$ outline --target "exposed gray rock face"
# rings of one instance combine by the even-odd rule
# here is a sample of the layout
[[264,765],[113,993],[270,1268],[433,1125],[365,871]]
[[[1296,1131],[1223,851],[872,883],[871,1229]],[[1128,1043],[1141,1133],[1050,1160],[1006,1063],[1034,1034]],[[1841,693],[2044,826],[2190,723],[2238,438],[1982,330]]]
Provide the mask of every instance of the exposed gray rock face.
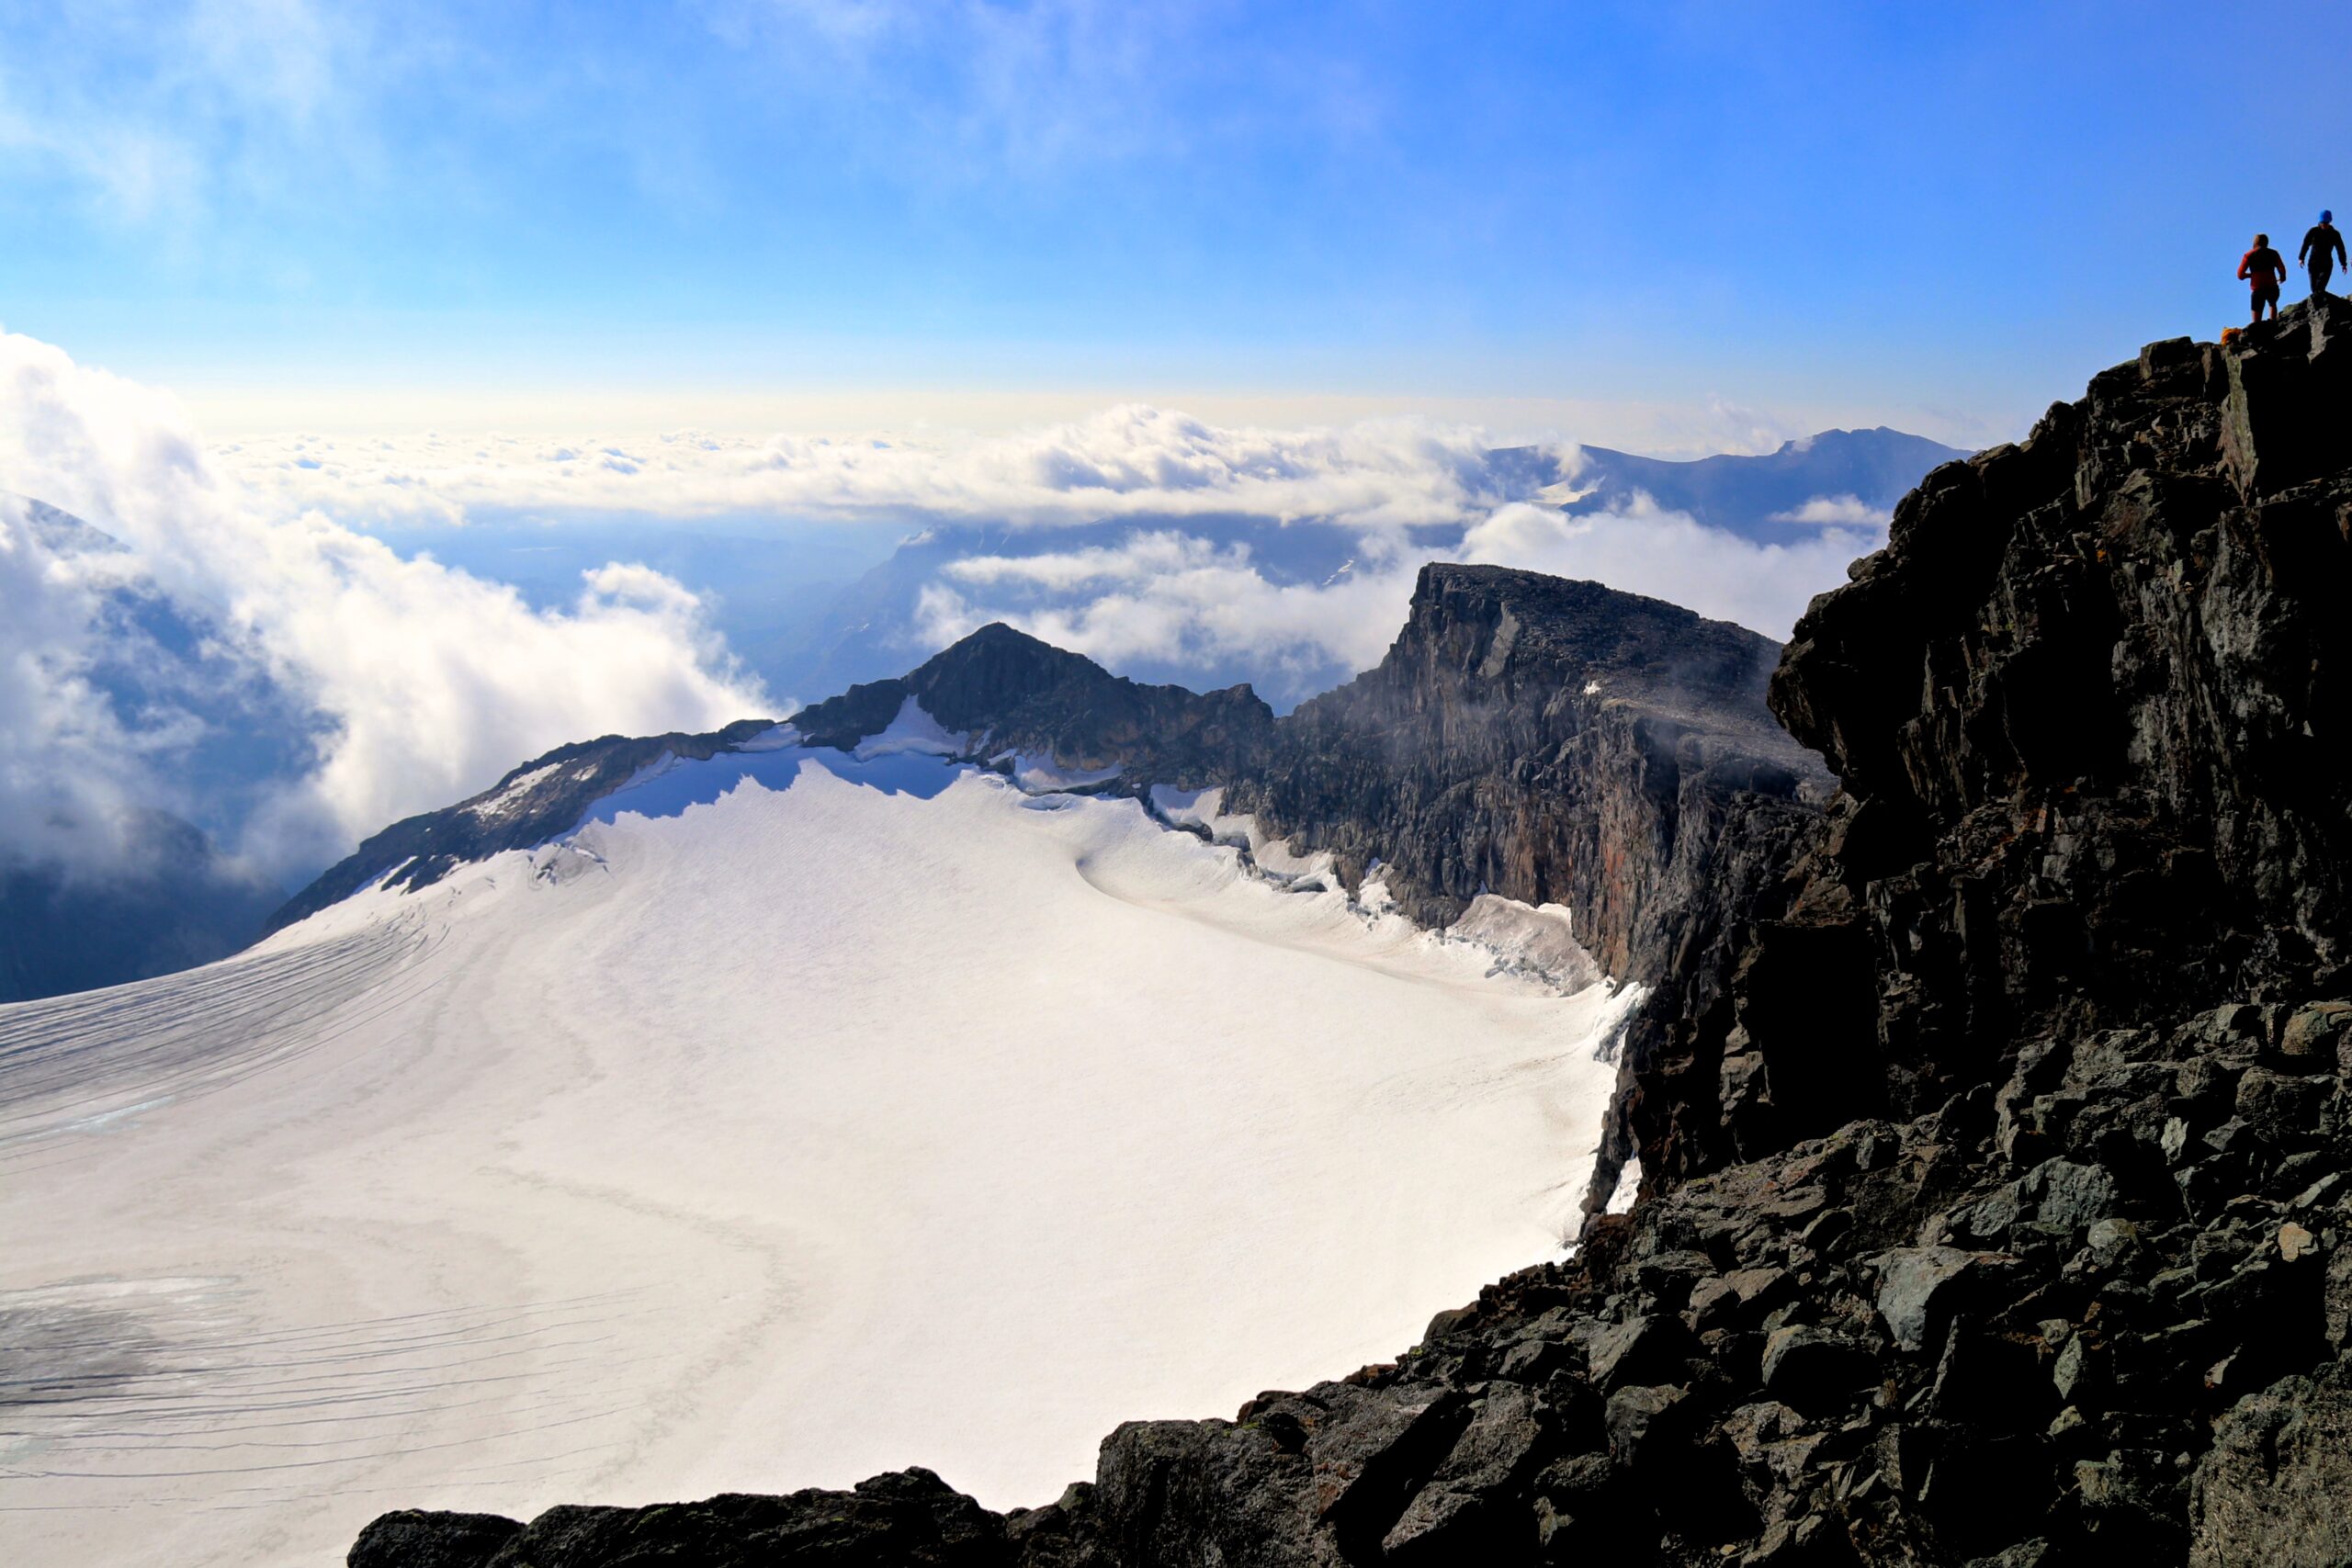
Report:
[[2052,1028],[2165,1021],[2234,996],[2269,1001],[2343,993],[2352,856],[2352,776],[2326,761],[2346,740],[2347,506],[2346,446],[2322,439],[2352,405],[2352,303],[2324,299],[2222,348],[2167,342],[2095,378],[2082,402],[2052,407],[2026,442],[1938,469],[1896,509],[1888,548],[1854,567],[1850,585],[1815,600],[1772,680],[1772,706],[1837,771],[1843,786],[1823,824],[1779,847],[1792,853],[1742,941],[1702,951],[1634,1028],[1627,1111],[1647,1175],[1689,1175],[1863,1113],[1914,1117],[1995,1075],[2006,1057]]
[[1749,793],[1792,803],[1808,791],[1825,796],[1833,781],[1769,716],[1762,698],[1779,646],[1746,629],[1606,587],[1497,567],[1424,566],[1406,626],[1379,667],[1281,720],[1278,743],[1259,766],[1231,780],[1227,807],[1255,814],[1263,829],[1334,854],[1351,886],[1375,861],[1408,912],[1427,925],[1447,924],[1477,892],[1568,907],[1579,939],[1611,976],[1639,977],[1659,973],[1731,801]]
[[1449,924],[1479,892],[1569,908],[1578,937],[1611,976],[1635,977],[1662,970],[1683,908],[1717,873],[1712,848],[1724,822],[1756,796],[1808,819],[1833,782],[1817,759],[1787,738],[1763,703],[1779,645],[1742,628],[1602,586],[1497,568],[1432,564],[1422,569],[1407,624],[1377,669],[1278,719],[1243,686],[1204,695],[1114,679],[1091,662],[1001,626],[987,626],[903,679],[862,686],[796,716],[796,727],[820,744],[850,746],[885,728],[910,696],[949,728],[983,736],[982,755],[1011,748],[1052,753],[1067,767],[1124,769],[1112,789],[1142,795],[1153,784],[1226,786],[1227,810],[1252,813],[1269,833],[1330,854],[1351,891],[1375,864],[1405,911],[1426,925]]
[[[1626,1049],[1619,1145],[1640,1153],[1645,1191],[1631,1214],[1596,1219],[1575,1259],[1523,1270],[1434,1319],[1421,1345],[1340,1382],[1259,1396],[1229,1421],[1131,1423],[1105,1439],[1095,1486],[1022,1518],[1017,1563],[1354,1564],[1407,1562],[2003,1565],[2346,1561],[2352,1365],[2352,776],[2332,764],[2351,711],[2352,305],[2324,299],[2222,347],[2159,344],[2045,417],[2028,442],[1939,469],[1898,509],[1889,547],[1815,604],[1771,682],[1772,705],[1843,781],[1826,816],[1753,790],[1710,802],[1717,825]],[[1500,634],[1498,615],[1421,686],[1469,690]],[[1358,698],[1367,711],[1427,722],[1409,699]]]

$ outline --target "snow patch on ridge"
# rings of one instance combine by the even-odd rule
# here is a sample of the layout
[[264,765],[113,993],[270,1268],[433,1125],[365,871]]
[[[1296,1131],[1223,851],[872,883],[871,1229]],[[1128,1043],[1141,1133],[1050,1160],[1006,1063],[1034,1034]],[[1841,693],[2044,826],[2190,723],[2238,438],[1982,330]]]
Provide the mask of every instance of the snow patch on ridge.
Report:
[[1119,763],[1102,769],[1075,769],[1063,767],[1050,751],[1045,753],[1007,750],[989,759],[992,766],[1005,766],[1013,783],[1026,794],[1041,795],[1092,788],[1117,779],[1125,770]]
[[518,807],[535,787],[559,771],[560,764],[549,764],[518,775],[495,795],[463,808],[470,815],[484,822],[510,814]]
[[803,743],[796,725],[786,721],[736,743],[734,750],[740,753],[754,754],[794,748]]
[[971,737],[967,733],[946,731],[913,696],[907,696],[895,718],[884,730],[859,742],[851,754],[860,761],[903,755],[956,758],[971,754]]
[[[1491,955],[1492,972],[1532,978],[1565,996],[1609,980],[1598,963],[1573,937],[1571,910],[1556,903],[1534,906],[1482,890],[1454,923],[1431,938],[1474,948]],[[1184,790],[1155,784],[1148,796],[1153,813],[1170,826],[1206,836],[1213,843],[1247,849],[1255,865],[1273,881],[1292,890],[1344,892],[1332,855],[1326,852],[1300,853],[1289,840],[1274,840],[1261,831],[1250,814],[1224,814],[1222,787]],[[1396,916],[1394,893],[1376,861],[1367,870],[1351,902],[1367,919]],[[1637,1000],[1640,987],[1628,987]]]
[[1538,975],[1565,993],[1575,992],[1606,978],[1597,961],[1573,937],[1571,910],[1555,903],[1532,906],[1491,893],[1481,893],[1445,932],[1450,938],[1480,946],[1495,955],[1498,970]]
[[1328,852],[1299,852],[1287,839],[1276,840],[1261,830],[1253,815],[1222,813],[1223,788],[1219,785],[1189,792],[1155,784],[1149,794],[1153,811],[1170,825],[1206,833],[1212,842],[1247,848],[1256,866],[1273,879],[1297,890],[1342,889],[1334,857]]
[[1616,1214],[1630,1213],[1638,1196],[1641,1179],[1640,1163],[1637,1156],[1628,1156],[1621,1168],[1619,1179],[1605,1207],[1606,1213]]

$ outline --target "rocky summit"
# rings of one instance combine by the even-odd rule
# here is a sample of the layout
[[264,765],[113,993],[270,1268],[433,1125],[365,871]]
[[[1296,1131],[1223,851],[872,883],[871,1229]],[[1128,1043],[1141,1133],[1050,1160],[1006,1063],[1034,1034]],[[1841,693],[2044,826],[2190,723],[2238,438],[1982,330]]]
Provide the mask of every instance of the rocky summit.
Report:
[[[1105,1438],[1095,1476],[1038,1510],[988,1516],[921,1471],[828,1493],[634,1510],[558,1509],[526,1526],[469,1516],[388,1515],[352,1551],[354,1565],[693,1562],[1303,1565],[1502,1562],[2336,1565],[2352,1559],[2352,784],[2338,763],[2352,701],[2344,605],[2352,568],[2352,304],[2324,298],[2222,345],[2158,343],[2044,416],[2026,441],[1938,468],[1895,511],[1889,545],[1815,604],[1769,678],[1770,707],[1818,764],[1724,718],[1754,680],[1731,639],[1693,621],[1615,656],[1582,591],[1435,568],[1387,664],[1297,716],[1225,782],[1284,831],[1404,865],[1430,908],[1476,884],[1574,898],[1617,970],[1653,987],[1629,1032],[1601,1190],[1638,1155],[1643,1190],[1631,1213],[1594,1218],[1576,1256],[1520,1272],[1437,1319],[1396,1362],[1249,1402],[1229,1420],[1134,1422]],[[1805,786],[1822,763],[1839,782],[1824,810]]]

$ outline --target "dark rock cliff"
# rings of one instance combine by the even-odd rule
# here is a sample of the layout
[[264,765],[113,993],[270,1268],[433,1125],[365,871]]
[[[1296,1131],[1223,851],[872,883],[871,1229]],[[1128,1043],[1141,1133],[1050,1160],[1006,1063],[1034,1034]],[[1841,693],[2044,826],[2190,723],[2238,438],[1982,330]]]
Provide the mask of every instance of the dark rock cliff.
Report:
[[2028,442],[1938,470],[1898,511],[1889,547],[1814,605],[1772,680],[1773,708],[1838,772],[1843,789],[1821,818],[1741,797],[1626,1051],[1622,1139],[1643,1157],[1644,1196],[1632,1214],[1600,1220],[1575,1264],[1528,1270],[1449,1314],[1397,1365],[1255,1402],[1232,1422],[1138,1424],[1107,1439],[1094,1491],[1062,1505],[1080,1562],[1570,1562],[1599,1555],[1676,1562],[2341,1562],[2352,1550],[2342,1437],[2352,1428],[2351,1004],[2346,1002],[2347,786],[2328,762],[2348,713],[2340,599],[2352,582],[2352,488],[2350,307],[2330,301],[2224,349],[2159,344],[2045,417]]
[[1001,626],[986,626],[902,679],[865,684],[796,716],[795,727],[817,744],[848,747],[885,728],[910,696],[949,729],[973,734],[981,757],[1011,749],[1053,753],[1068,768],[1123,768],[1112,789],[1140,795],[1155,784],[1225,786],[1225,809],[1252,814],[1270,835],[1331,855],[1351,891],[1375,864],[1405,912],[1426,925],[1449,924],[1480,891],[1570,908],[1578,934],[1611,975],[1635,978],[1662,969],[1679,910],[1706,877],[1715,831],[1738,798],[1763,795],[1806,815],[1833,783],[1817,758],[1788,739],[1763,701],[1780,646],[1746,629],[1607,587],[1498,568],[1430,564],[1421,570],[1407,624],[1380,666],[1279,719],[1244,686],[1205,694],[1114,678],[1091,662]]
[[1297,709],[1279,724],[1280,744],[1230,781],[1227,808],[1255,814],[1262,829],[1332,853],[1351,887],[1376,861],[1407,912],[1426,925],[1445,925],[1480,891],[1570,908],[1578,937],[1611,976],[1643,978],[1662,969],[1679,911],[1702,879],[1715,830],[1735,797],[1753,794],[1786,801],[1827,794],[1829,774],[1771,720],[1762,698],[1780,648],[1768,638],[1664,603],[1588,583],[1500,568],[1432,564],[1422,569],[1407,625],[1378,668]]
[[[2120,1561],[2337,1565],[2352,1556],[2352,978],[2345,975],[2352,803],[2335,758],[2352,703],[2341,608],[2352,577],[2352,304],[2323,299],[2223,347],[2160,343],[2044,417],[2028,441],[1939,469],[1898,509],[1889,546],[1808,613],[1771,682],[1772,706],[1843,781],[1825,815],[1753,791],[1723,797],[1694,899],[1668,924],[1655,990],[1627,1039],[1619,1134],[1645,1174],[1634,1213],[1597,1220],[1574,1260],[1526,1269],[1437,1319],[1398,1362],[1247,1404],[1233,1420],[1131,1423],[1105,1438],[1094,1482],[983,1529],[971,1562],[1031,1565],[1540,1562],[2088,1564]],[[494,1561],[551,1568],[642,1559],[570,1548],[553,1515],[508,1538]],[[908,1527],[911,1544],[957,1506],[933,1495]],[[851,1517],[853,1495],[801,1495],[797,1506]],[[921,1495],[929,1477],[868,1483]]]
[[[2058,1029],[2160,1023],[2226,997],[2274,1002],[2344,990],[2352,783],[2334,765],[2347,721],[2346,479],[2352,446],[2313,417],[2352,403],[2352,306],[2328,300],[2226,351],[2177,340],[2095,378],[2084,401],[2052,407],[2026,442],[1936,470],[1896,511],[1887,549],[1854,567],[1850,585],[1815,602],[1772,681],[1773,709],[1839,773],[1844,788],[1817,829],[1791,840],[1790,869],[1741,942],[1702,953],[1674,978],[1701,992],[1648,1010],[1626,1114],[1653,1175],[1693,1174],[1868,1112],[1914,1117],[1996,1074],[2021,1041]],[[1786,1018],[1773,1010],[1797,990],[1815,995]]]

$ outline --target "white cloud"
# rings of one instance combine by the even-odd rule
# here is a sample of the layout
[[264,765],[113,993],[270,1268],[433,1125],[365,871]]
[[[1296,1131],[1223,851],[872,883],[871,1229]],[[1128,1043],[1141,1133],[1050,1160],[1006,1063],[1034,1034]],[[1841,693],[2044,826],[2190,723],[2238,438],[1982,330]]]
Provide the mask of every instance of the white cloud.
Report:
[[1102,582],[1135,583],[1182,573],[1220,570],[1248,570],[1250,551],[1246,545],[1231,546],[1221,551],[1210,542],[1174,531],[1159,530],[1132,534],[1118,547],[1090,547],[1079,550],[1023,556],[973,556],[949,562],[943,570],[956,581],[977,585],[1012,584],[1063,591]]
[[[922,596],[913,639],[921,647],[937,647],[996,619],[1114,666],[1147,660],[1183,670],[1244,663],[1268,692],[1288,698],[1378,661],[1402,623],[1419,563],[1433,553],[1401,548],[1394,538],[1365,536],[1356,561],[1328,583],[1276,582],[1243,546],[1218,547],[1174,530],[1133,533],[1122,545],[1039,555],[975,557],[950,563]],[[1882,532],[1830,526],[1789,544],[1757,545],[1640,498],[1627,510],[1572,518],[1548,506],[1510,502],[1481,516],[1443,558],[1521,568],[1582,579],[1666,600],[1784,639],[1811,596],[1842,581],[1847,563],[1883,542]]]
[[1772,514],[1770,521],[1801,524],[1883,528],[1891,521],[1891,511],[1871,507],[1852,494],[1814,497],[1793,510]]
[[1462,521],[1499,502],[1482,459],[1488,442],[1475,429],[1399,419],[1292,431],[1218,425],[1153,406],[1119,405],[1085,419],[993,436],[741,437],[680,431],[644,440],[592,439],[553,446],[535,437],[425,434],[394,442],[345,443],[301,435],[246,439],[214,454],[220,467],[254,487],[281,514],[316,508],[347,519],[400,523],[464,520],[471,511],[628,512],[686,517],[752,511],[797,518],[871,519],[905,525],[942,519],[998,521],[1015,526],[1069,525],[1122,517],[1244,514],[1280,522],[1311,516],[1369,528]]
[[[1800,513],[1816,529],[1773,546],[1750,544],[1639,499],[1628,510],[1577,520],[1514,499],[1486,457],[1493,440],[1473,427],[1397,419],[1295,430],[1216,424],[1169,410],[1125,404],[1086,418],[1005,434],[741,438],[687,432],[643,441],[435,435],[391,442],[287,437],[248,441],[221,459],[286,511],[318,506],[339,515],[461,522],[477,511],[551,516],[611,512],[687,517],[717,513],[1032,529],[1130,520],[1135,529],[1116,543],[1039,549],[1035,539],[946,563],[922,596],[906,644],[910,659],[996,618],[1115,665],[1149,660],[1181,671],[1246,669],[1269,690],[1291,697],[1378,659],[1401,619],[1416,567],[1433,553],[1412,530],[1437,525],[1464,530],[1460,558],[1590,577],[1784,637],[1810,595],[1840,581],[1846,561],[1873,546],[1884,518],[1846,497],[1818,498]],[[1309,518],[1350,529],[1359,543],[1353,568],[1330,584],[1293,583],[1239,543],[1213,544],[1189,529],[1188,519],[1239,519],[1272,529]],[[1584,459],[1574,446],[1545,449],[1571,479]],[[635,471],[619,473],[601,461],[618,453]]]
[[[944,574],[955,581],[923,589],[914,630],[919,644],[936,647],[997,619],[1114,667],[1147,660],[1184,669],[1245,662],[1260,685],[1292,695],[1293,679],[1370,667],[1391,642],[1408,605],[1415,569],[1397,565],[1344,573],[1329,585],[1272,581],[1244,547],[1217,547],[1177,533],[1132,535],[1125,547],[1033,558],[979,558],[952,564]],[[975,600],[965,589],[1007,586],[1101,590],[1087,596],[1040,607]]]
[[[130,547],[123,562],[178,603],[209,609],[239,659],[305,700],[330,722],[311,768],[279,789],[250,824],[246,849],[281,869],[314,864],[395,818],[470,794],[532,752],[596,733],[708,728],[765,710],[765,699],[706,627],[695,595],[646,567],[616,563],[589,573],[569,609],[535,612],[514,592],[422,558],[408,559],[314,509],[274,513],[213,464],[167,396],[74,362],[61,350],[18,335],[0,334],[0,489],[48,502],[105,530]],[[1,556],[0,720],[7,725],[0,765],[13,800],[77,802],[97,819],[125,797],[170,799],[169,769],[140,736],[124,734],[86,684],[96,635],[89,566],[62,566],[17,526]]]
[[96,575],[87,563],[62,561],[40,546],[19,502],[0,496],[0,867],[5,867],[11,848],[23,856],[83,864],[111,860],[121,845],[129,809],[139,802],[144,782],[140,737],[127,732],[88,679],[96,656]]
[[[0,149],[65,178],[108,215],[127,222],[186,224],[226,191],[245,202],[309,194],[311,179],[347,177],[365,138],[353,122],[363,88],[383,71],[385,55],[354,7],[320,7],[305,0],[175,0],[153,6],[37,3],[10,11],[10,50],[0,55]],[[367,60],[368,70],[349,71],[354,59]]]

